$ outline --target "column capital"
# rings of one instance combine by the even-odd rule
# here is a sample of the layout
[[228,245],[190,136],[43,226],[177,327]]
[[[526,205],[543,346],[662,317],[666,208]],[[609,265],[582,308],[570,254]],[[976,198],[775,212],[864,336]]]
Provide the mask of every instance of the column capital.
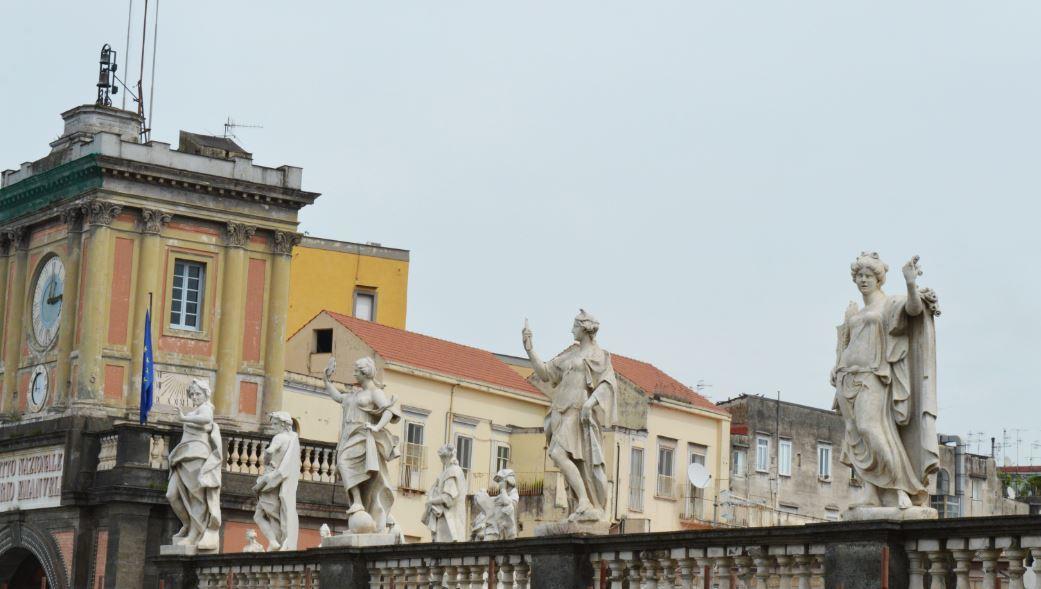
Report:
[[223,235],[226,245],[233,247],[245,247],[256,231],[258,227],[239,223],[228,222]]
[[12,250],[24,251],[28,249],[29,233],[27,226],[23,225],[6,228],[2,232],[3,242],[6,242],[6,245],[0,245],[0,251],[6,250],[8,253]]
[[10,243],[5,234],[0,232],[0,257],[6,257],[9,253],[10,247]]
[[62,223],[68,226],[68,232],[82,230],[83,212],[80,204],[74,204],[63,207],[59,212],[59,216]]
[[142,232],[148,234],[160,234],[163,228],[172,218],[172,214],[158,209],[142,209],[141,214]]
[[109,226],[123,209],[122,204],[99,200],[90,200],[82,204],[81,207],[85,223],[94,226]]
[[302,239],[302,235],[298,233],[278,231],[274,231],[274,236],[273,249],[276,254],[286,256],[290,256],[294,247],[300,243]]

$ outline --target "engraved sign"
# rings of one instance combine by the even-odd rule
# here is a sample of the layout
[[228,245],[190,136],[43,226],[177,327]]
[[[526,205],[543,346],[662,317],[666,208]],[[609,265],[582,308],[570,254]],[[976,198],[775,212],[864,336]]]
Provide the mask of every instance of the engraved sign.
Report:
[[64,447],[59,445],[5,453],[0,453],[0,513],[17,509],[26,510],[60,506],[64,455]]

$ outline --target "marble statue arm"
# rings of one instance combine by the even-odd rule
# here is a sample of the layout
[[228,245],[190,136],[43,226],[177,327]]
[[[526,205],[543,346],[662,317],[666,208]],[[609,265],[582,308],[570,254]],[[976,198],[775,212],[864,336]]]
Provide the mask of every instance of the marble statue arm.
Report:
[[527,320],[525,320],[525,326],[522,331],[522,343],[531,363],[533,370],[540,380],[547,382],[552,382],[552,377],[551,372],[535,351],[532,342],[532,333],[528,325]]
[[366,427],[373,432],[379,432],[390,422],[394,415],[389,409],[388,406],[381,414],[379,421],[375,424],[366,424]]
[[902,270],[907,286],[907,300],[905,306],[905,310],[909,316],[916,316],[922,313],[924,309],[924,305],[916,283],[916,278],[923,273],[918,263],[920,257],[916,255],[903,266]]
[[327,394],[335,401],[339,403],[342,403],[345,395],[341,393],[331,381],[328,376],[325,376],[324,382]]
[[200,425],[206,425],[212,423],[213,419],[213,413],[211,408],[203,405],[188,413],[180,412],[180,418],[182,422]]

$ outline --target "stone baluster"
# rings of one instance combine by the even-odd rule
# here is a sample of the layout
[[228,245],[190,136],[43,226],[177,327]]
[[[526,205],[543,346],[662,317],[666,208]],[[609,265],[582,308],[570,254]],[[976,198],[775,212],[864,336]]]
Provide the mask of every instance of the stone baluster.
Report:
[[695,582],[694,589],[701,589],[707,585],[711,585],[712,573],[714,565],[714,559],[707,556],[707,550],[699,549],[696,559],[698,572],[695,578]]
[[429,587],[432,589],[439,589],[444,586],[445,571],[447,564],[447,559],[431,559],[428,561],[429,573]]
[[97,471],[110,470],[116,466],[117,450],[117,445],[118,437],[115,435],[106,435],[101,438],[98,456],[98,460]]
[[450,589],[462,589],[460,581],[460,576],[465,574],[465,569],[461,558],[453,558],[449,560],[449,565],[446,569],[444,580],[444,586]]
[[753,561],[752,557],[745,555],[741,555],[733,557],[733,562],[737,569],[737,576],[739,580],[741,589],[752,589],[752,585],[751,581],[753,576]]
[[976,551],[976,558],[982,562],[983,580],[981,587],[986,588],[994,588],[997,578],[997,563],[1001,553],[1001,550],[994,547],[993,539],[987,538],[971,538],[969,542],[969,548]]
[[212,567],[201,568],[198,573],[199,587],[201,589],[209,589],[217,587],[217,576]]
[[395,589],[399,587],[406,588],[408,584],[408,572],[407,568],[408,564],[408,560],[400,560],[395,562],[395,566],[391,569],[392,581],[392,585]]
[[[947,589],[946,585],[947,575],[949,568],[948,554],[938,548],[939,541],[929,541],[937,544],[937,550],[929,550],[927,553],[930,564],[929,572],[930,578],[930,589]],[[920,540],[919,545],[923,543]]]
[[758,555],[754,556],[755,569],[756,589],[768,589],[768,580],[772,572],[774,557],[762,550]]
[[[794,574],[797,581],[797,589],[810,589],[811,585],[811,565],[813,560],[813,556],[805,553],[794,554],[795,564]],[[796,547],[797,550],[805,550],[804,547]]]
[[666,587],[669,589],[673,589],[677,574],[677,561],[673,559],[668,551],[662,551],[657,554],[657,562],[659,566],[660,576],[659,585]]
[[707,549],[707,553],[712,559],[714,567],[714,574],[717,581],[717,585],[718,589],[732,589],[732,576],[731,571],[733,560],[730,556],[726,555],[724,548],[719,548],[711,547]]
[[475,559],[471,558],[472,562],[468,563],[469,581],[469,589],[482,589],[484,584],[484,576],[488,569],[489,558],[485,556],[480,556]]
[[529,589],[530,564],[522,556],[514,566],[514,589]]
[[810,545],[808,550],[811,557],[810,566],[811,586],[824,586],[825,576],[824,561],[824,557],[826,550],[826,545],[821,544],[819,545]]
[[335,450],[331,448],[322,450],[325,456],[325,471],[323,481],[332,483],[335,482],[336,475],[335,458]]
[[269,441],[265,440],[261,440],[259,444],[258,453],[258,474],[263,475],[265,471],[264,454],[265,451],[269,445]]
[[226,470],[235,473],[240,472],[239,467],[239,457],[240,459],[239,446],[240,440],[236,437],[229,437],[228,446],[229,444],[228,460]]
[[301,469],[302,479],[309,481],[313,480],[312,468],[313,466],[312,461],[312,457],[314,454],[314,448],[308,447],[303,447],[302,452],[304,457],[302,462]]
[[628,570],[628,587],[631,589],[638,589],[642,587],[640,581],[642,577],[642,569],[643,565],[638,556],[638,553],[633,553],[627,568]]
[[258,463],[262,460],[262,455],[258,452],[260,444],[259,440],[254,440],[249,443],[249,454],[248,473],[254,475],[259,475]]
[[369,583],[370,589],[382,589],[383,586],[382,581],[383,576],[382,571],[384,565],[384,561],[372,561],[368,568],[369,576]]
[[[609,552],[601,553],[598,557],[607,565],[607,570],[605,574],[608,581],[608,585],[609,589],[622,589],[624,584],[626,567],[628,561],[632,559],[632,552]],[[600,585],[595,588],[599,589]]]
[[1022,547],[1030,550],[1033,561],[1032,570],[1034,578],[1034,586],[1030,589],[1041,589],[1041,535],[1023,536],[1020,541]]
[[950,553],[954,561],[954,570],[956,581],[956,589],[970,589],[970,582],[969,577],[974,553],[968,549],[968,541],[964,538],[952,538],[945,541],[945,547]]
[[428,589],[430,584],[430,576],[429,578],[430,568],[428,562],[422,559],[414,559],[411,561],[415,574],[415,582],[414,587],[417,589]]
[[676,576],[674,586],[683,589],[692,589],[693,585],[693,579],[695,575],[696,561],[684,548],[671,549],[670,555],[673,561],[676,565]]
[[908,589],[924,589],[925,559],[925,554],[917,550],[917,542],[911,541],[906,544],[905,548],[908,559],[908,572],[909,576]]
[[1007,573],[1009,578],[1008,589],[1025,589],[1023,578],[1026,569],[1024,561],[1029,551],[1020,547],[1018,538],[1012,540],[1011,545],[1004,549],[1003,560],[1007,561]]
[[[794,562],[794,558],[784,552],[786,547],[782,545],[770,547],[770,553],[774,555],[777,567],[777,572],[779,579],[778,589],[792,589],[792,565]],[[775,549],[781,549],[776,552]]]
[[660,571],[660,567],[654,553],[647,550],[647,552],[640,553],[643,581],[640,587],[642,589],[657,589]]

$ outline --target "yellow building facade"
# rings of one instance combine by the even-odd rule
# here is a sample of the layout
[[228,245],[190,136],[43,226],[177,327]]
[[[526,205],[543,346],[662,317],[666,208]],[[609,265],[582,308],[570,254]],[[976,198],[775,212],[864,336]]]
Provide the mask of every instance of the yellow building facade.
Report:
[[385,247],[378,244],[361,244],[304,236],[299,244],[294,248],[292,256],[288,318],[288,334],[293,334],[319,312],[325,310],[358,317],[402,329],[406,326],[409,254],[407,250]]
[[[566,514],[567,500],[560,474],[547,456],[544,423],[550,399],[527,377],[530,371],[521,360],[324,311],[299,329],[287,343],[284,408],[299,420],[302,438],[335,443],[340,429],[341,409],[323,390],[321,374],[330,357],[336,358],[339,378],[350,379],[354,361],[364,356],[375,358],[379,380],[398,401],[404,419],[389,427],[401,440],[403,457],[389,468],[398,494],[392,513],[410,541],[428,541],[431,535],[421,522],[427,491],[441,469],[435,452],[442,444],[452,443],[467,475],[470,493],[490,485],[492,474],[507,465],[517,473],[521,502],[519,508],[521,535],[531,535],[537,523],[561,520]],[[623,529],[661,531],[711,525],[717,483],[728,472],[729,415],[648,364],[613,355],[621,386],[623,420],[607,433],[608,469],[612,493],[612,519]],[[686,469],[693,455],[713,476],[708,487],[693,492],[685,482]],[[659,383],[674,383],[685,390],[663,397]]]

